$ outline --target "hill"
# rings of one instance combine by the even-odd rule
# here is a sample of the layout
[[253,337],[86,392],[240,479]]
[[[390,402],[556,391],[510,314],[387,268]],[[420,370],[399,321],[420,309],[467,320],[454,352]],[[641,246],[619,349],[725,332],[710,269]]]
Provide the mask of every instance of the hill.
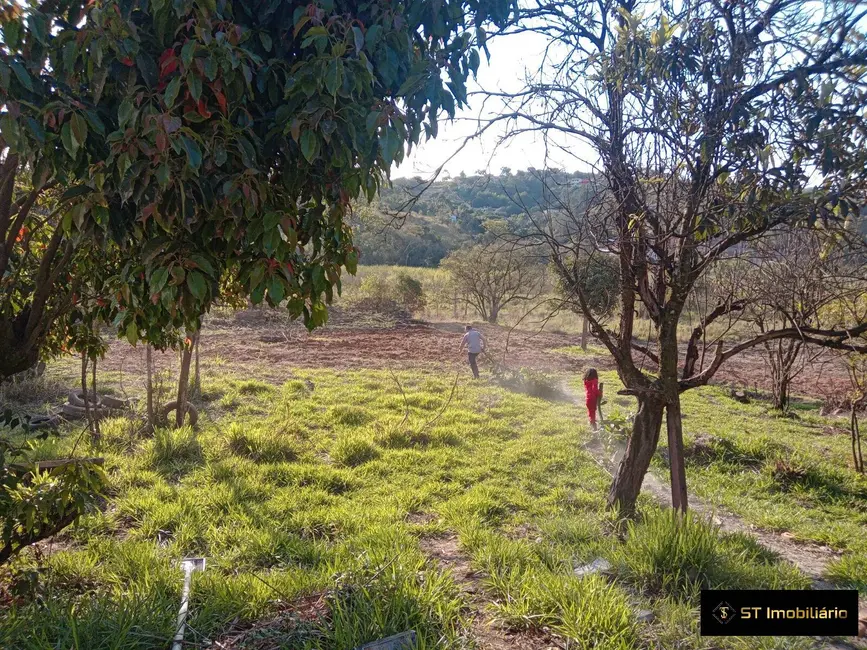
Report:
[[438,181],[425,188],[426,182],[423,178],[395,179],[392,186],[382,190],[377,201],[370,206],[358,206],[351,223],[364,264],[375,264],[435,267],[450,251],[470,243],[485,231],[484,222],[491,220],[503,220],[519,228],[526,220],[527,212],[534,213],[545,205],[552,192],[569,200],[579,199],[589,179],[589,175],[581,172],[571,173],[554,170],[545,171],[532,169],[513,173],[505,167],[499,175],[463,175]]

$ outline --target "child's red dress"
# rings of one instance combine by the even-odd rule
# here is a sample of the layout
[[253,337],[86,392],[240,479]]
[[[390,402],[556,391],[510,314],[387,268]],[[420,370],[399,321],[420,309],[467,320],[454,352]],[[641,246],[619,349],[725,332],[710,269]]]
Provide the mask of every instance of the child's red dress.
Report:
[[599,395],[598,379],[589,379],[584,381],[586,400],[586,405],[588,412],[589,419],[591,424],[595,424],[596,420],[596,412]]

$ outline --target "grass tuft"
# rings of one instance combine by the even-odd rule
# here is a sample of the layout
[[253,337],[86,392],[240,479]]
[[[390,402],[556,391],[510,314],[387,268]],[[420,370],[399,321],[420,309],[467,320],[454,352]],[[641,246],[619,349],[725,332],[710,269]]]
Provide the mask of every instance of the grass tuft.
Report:
[[330,451],[331,457],[338,465],[350,467],[355,467],[366,463],[379,457],[380,452],[374,444],[369,440],[357,434],[348,434],[341,437],[335,442]]
[[227,435],[227,444],[230,451],[239,456],[259,462],[274,462],[291,461],[297,459],[299,454],[295,441],[284,434],[272,431],[267,431],[263,428],[236,422],[230,425]]

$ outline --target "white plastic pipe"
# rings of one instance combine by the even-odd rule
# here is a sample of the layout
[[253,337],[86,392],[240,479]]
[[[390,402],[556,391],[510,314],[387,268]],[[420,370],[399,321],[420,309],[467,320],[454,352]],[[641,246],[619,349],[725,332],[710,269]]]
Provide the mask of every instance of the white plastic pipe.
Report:
[[177,630],[174,639],[172,650],[182,650],[183,642],[185,631],[185,623],[188,611],[189,596],[191,581],[191,576],[196,567],[194,561],[185,560],[182,564],[184,571],[184,579],[181,604],[177,620]]

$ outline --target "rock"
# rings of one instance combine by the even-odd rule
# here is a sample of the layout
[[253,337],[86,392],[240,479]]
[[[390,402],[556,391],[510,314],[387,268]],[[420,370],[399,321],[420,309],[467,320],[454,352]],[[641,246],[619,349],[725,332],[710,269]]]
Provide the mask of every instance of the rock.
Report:
[[730,393],[731,397],[736,401],[743,403],[750,403],[750,399],[744,391],[738,390],[732,390]]
[[575,568],[573,572],[576,576],[581,577],[610,570],[611,566],[610,562],[609,562],[603,558],[596,558],[590,563]]
[[655,614],[650,610],[640,610],[637,615],[637,619],[639,623],[652,623],[655,619]]
[[780,536],[786,539],[794,539],[795,536],[792,533],[788,532],[781,532]]
[[411,650],[416,647],[417,640],[415,631],[410,631],[388,637],[383,639],[358,646],[355,650]]

